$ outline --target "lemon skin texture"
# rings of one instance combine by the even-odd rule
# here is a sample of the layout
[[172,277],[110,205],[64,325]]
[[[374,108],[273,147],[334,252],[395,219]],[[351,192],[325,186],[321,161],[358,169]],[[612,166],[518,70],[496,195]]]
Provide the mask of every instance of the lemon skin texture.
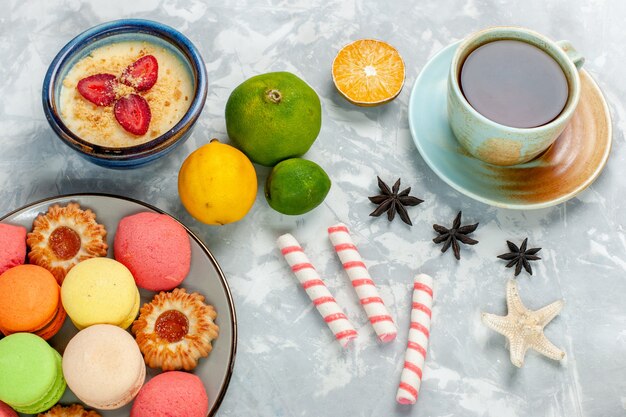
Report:
[[243,218],[253,206],[257,191],[257,179],[255,170],[249,159],[239,150],[232,146],[214,140],[191,153],[181,166],[178,177],[178,189],[180,198],[183,205],[192,216],[201,222],[211,225],[222,225],[235,222]]

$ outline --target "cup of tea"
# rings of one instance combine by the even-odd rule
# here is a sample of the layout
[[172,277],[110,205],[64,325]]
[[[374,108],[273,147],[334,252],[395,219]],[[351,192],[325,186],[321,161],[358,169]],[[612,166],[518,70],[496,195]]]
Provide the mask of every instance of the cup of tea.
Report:
[[492,27],[472,34],[461,43],[452,60],[448,81],[447,108],[450,126],[459,143],[473,156],[488,163],[505,166],[528,162],[543,152],[558,138],[573,116],[580,97],[580,82],[578,71],[585,59],[566,41],[555,42],[532,30],[515,27]]

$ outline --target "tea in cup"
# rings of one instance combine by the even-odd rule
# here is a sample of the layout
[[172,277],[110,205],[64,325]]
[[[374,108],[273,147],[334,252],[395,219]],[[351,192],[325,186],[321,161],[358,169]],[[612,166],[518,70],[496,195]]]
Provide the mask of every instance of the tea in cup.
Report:
[[566,41],[554,42],[531,30],[513,27],[493,27],[471,35],[461,43],[453,58],[448,79],[448,95],[447,99],[449,123],[459,143],[474,157],[495,165],[514,165],[528,162],[543,152],[555,141],[565,128],[573,115],[580,97],[580,83],[578,71],[585,60]]

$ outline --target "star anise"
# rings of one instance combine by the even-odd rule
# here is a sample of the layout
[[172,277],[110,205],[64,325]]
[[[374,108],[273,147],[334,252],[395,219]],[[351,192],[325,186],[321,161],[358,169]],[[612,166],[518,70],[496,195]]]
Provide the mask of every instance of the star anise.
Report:
[[535,255],[542,249],[540,248],[535,248],[527,249],[527,243],[528,239],[526,237],[519,248],[513,243],[507,240],[507,244],[511,252],[497,256],[498,258],[509,261],[505,267],[509,268],[516,264],[515,274],[513,275],[517,276],[521,273],[522,267],[532,276],[532,268],[529,262],[530,261],[540,260],[541,258]]
[[394,218],[397,211],[402,221],[411,226],[412,224],[405,206],[415,206],[423,202],[423,200],[409,195],[411,188],[411,186],[400,192],[399,191],[401,179],[399,178],[395,183],[391,190],[377,175],[378,186],[382,193],[382,194],[371,197],[368,197],[371,202],[380,205],[369,215],[377,217],[384,213],[386,210],[388,219],[391,222]]
[[475,231],[479,223],[469,225],[461,226],[461,217],[462,213],[460,210],[453,222],[452,228],[448,229],[435,223],[432,228],[440,235],[433,239],[433,242],[437,244],[444,243],[441,252],[445,253],[451,245],[452,246],[454,254],[457,260],[460,260],[460,249],[459,242],[470,245],[474,245],[479,242],[467,236],[469,234]]

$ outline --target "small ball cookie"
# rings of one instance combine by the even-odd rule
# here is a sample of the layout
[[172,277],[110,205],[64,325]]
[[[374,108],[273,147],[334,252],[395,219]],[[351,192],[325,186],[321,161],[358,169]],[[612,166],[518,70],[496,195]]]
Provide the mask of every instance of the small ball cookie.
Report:
[[8,405],[1,401],[0,402],[0,416],[3,417],[19,417],[15,411],[9,406]]
[[196,368],[199,358],[208,356],[212,348],[211,341],[218,337],[219,328],[214,322],[217,314],[213,306],[204,303],[204,297],[196,292],[189,294],[183,289],[177,288],[170,292],[162,292],[156,295],[151,303],[146,304],[141,308],[139,318],[132,324],[132,330],[147,365],[152,368],[160,368],[165,371],[178,370],[183,369],[188,371]]
[[91,410],[85,410],[82,405],[77,404],[73,404],[69,406],[65,406],[57,405],[52,408],[46,412],[38,414],[38,417],[101,417],[101,415],[95,411]]
[[191,263],[191,246],[188,234],[184,227],[168,215],[149,212],[142,212],[125,217],[119,222],[114,241],[114,258],[125,265],[132,273],[138,286],[152,291],[168,291],[178,286],[186,277],[189,272]]
[[23,227],[4,223],[0,223],[0,274],[13,267],[24,263],[26,256],[26,229]]
[[198,376],[185,372],[172,371],[159,374],[146,383],[137,396],[134,402],[129,417],[168,417],[172,416],[183,417],[206,417],[209,410],[208,397],[202,381]]
[[104,226],[96,222],[96,216],[90,209],[82,210],[78,204],[70,202],[67,206],[63,207],[56,204],[50,207],[47,213],[39,215],[33,222],[33,231],[27,234],[27,244],[30,249],[28,255],[30,263],[44,267],[52,273],[60,284],[69,270],[81,261],[89,258],[106,256],[108,247],[106,240],[106,230]]

